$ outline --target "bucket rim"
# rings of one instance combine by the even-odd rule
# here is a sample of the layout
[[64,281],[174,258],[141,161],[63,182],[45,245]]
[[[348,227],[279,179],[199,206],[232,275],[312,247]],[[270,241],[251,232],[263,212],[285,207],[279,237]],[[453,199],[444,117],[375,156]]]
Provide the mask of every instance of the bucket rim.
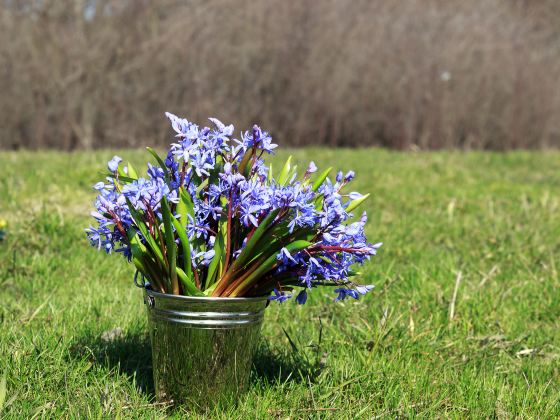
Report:
[[144,288],[146,293],[154,298],[174,300],[182,301],[205,302],[253,302],[268,301],[268,295],[259,296],[255,297],[222,297],[192,296],[176,295],[154,291],[149,285]]

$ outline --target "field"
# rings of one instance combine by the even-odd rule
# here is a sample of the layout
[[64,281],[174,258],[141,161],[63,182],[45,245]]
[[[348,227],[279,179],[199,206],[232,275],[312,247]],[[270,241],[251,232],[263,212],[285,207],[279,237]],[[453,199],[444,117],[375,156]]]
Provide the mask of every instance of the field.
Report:
[[[249,392],[234,409],[209,413],[210,418],[388,418],[416,416],[441,417],[527,417],[556,418],[560,416],[560,239],[560,154],[556,152],[470,153],[446,152],[400,153],[374,149],[353,150],[305,149],[292,152],[302,167],[312,158],[320,168],[328,165],[356,171],[355,190],[373,194],[366,206],[369,216],[369,239],[385,243],[380,253],[363,269],[363,282],[376,284],[376,290],[363,300],[334,303],[331,290],[314,290],[306,306],[272,304],[267,311],[261,348],[255,360]],[[186,415],[181,411],[153,403],[150,348],[145,335],[146,320],[140,291],[132,283],[133,268],[116,255],[108,257],[89,247],[83,233],[95,192],[90,188],[113,151],[85,153],[0,153],[0,217],[8,220],[8,233],[0,248],[0,416],[13,419],[51,417],[153,418]],[[119,151],[138,167],[146,156],[142,151]]]

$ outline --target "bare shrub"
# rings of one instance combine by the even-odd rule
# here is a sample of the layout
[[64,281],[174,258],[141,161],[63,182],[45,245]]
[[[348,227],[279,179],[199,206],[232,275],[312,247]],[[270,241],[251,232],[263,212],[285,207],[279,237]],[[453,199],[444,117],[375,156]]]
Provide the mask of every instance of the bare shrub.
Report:
[[419,147],[424,149],[450,147],[500,149],[557,147],[560,133],[560,30],[557,26],[560,8],[555,0],[470,0],[320,0],[274,2],[250,0],[179,1],[121,0],[25,0],[1,2],[0,20],[0,148],[79,148],[124,147],[167,143],[169,131],[162,117],[166,109],[201,122],[209,115],[234,122],[239,129],[258,121],[283,144],[347,146],[381,145],[398,148]]

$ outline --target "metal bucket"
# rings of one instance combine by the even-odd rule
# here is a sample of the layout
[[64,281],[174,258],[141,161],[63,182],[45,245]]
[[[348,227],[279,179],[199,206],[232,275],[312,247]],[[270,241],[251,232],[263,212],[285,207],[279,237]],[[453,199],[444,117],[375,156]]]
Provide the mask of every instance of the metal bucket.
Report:
[[179,296],[155,292],[147,287],[145,291],[144,300],[147,307],[149,332],[152,347],[153,373],[156,398],[161,402],[172,400],[174,404],[185,404],[192,409],[206,409],[220,404],[235,402],[246,389],[248,382],[252,360],[260,335],[260,331],[267,302],[267,297],[251,298],[215,298]]

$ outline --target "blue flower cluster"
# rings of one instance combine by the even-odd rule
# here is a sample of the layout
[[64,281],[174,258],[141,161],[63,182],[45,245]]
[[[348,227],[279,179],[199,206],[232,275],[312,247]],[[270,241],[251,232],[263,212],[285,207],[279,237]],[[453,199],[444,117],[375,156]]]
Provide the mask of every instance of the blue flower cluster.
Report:
[[[149,164],[146,177],[140,177],[130,164],[124,165],[117,155],[108,162],[109,173],[105,181],[97,183],[94,187],[98,194],[92,215],[95,221],[86,231],[92,245],[107,252],[120,252],[130,260],[134,259],[132,236],[139,235],[142,247],[151,244],[149,235],[157,239],[164,227],[163,201],[170,206],[172,214],[184,228],[188,238],[190,261],[177,261],[183,266],[193,270],[197,288],[206,294],[214,296],[245,296],[271,294],[270,299],[282,302],[294,295],[299,304],[306,303],[308,290],[317,286],[336,286],[337,300],[364,295],[374,286],[358,286],[348,279],[355,274],[351,266],[361,264],[375,254],[382,243],[368,244],[364,232],[366,213],[354,222],[352,211],[368,197],[355,192],[342,192],[355,176],[353,172],[337,174],[333,183],[326,172],[317,175],[317,166],[311,162],[302,176],[298,175],[289,160],[275,177],[263,159],[263,155],[272,153],[276,147],[269,134],[257,126],[241,134],[239,139],[232,138],[234,128],[212,117],[213,128],[202,127],[166,112],[177,137],[165,159],[159,159],[159,165]],[[145,229],[138,225],[137,214],[141,214]],[[180,247],[179,232],[175,232],[175,246]],[[141,273],[151,280],[154,275],[151,271]],[[181,205],[189,207],[189,212],[178,211]],[[301,287],[300,293],[293,293],[293,287]],[[136,264],[142,272],[144,264]]]

